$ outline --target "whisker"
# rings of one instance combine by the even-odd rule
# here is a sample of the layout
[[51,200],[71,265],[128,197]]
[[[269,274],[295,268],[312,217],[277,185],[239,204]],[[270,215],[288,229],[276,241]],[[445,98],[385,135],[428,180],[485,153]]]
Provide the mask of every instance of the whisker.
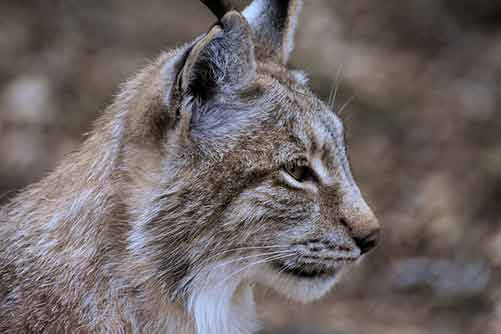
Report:
[[258,261],[249,264],[238,270],[234,272],[228,276],[216,286],[216,287],[224,283],[234,276],[251,267],[256,265],[265,263],[284,258],[291,257],[296,254],[288,254],[286,255],[280,255],[272,256],[268,258]]
[[341,116],[344,110],[348,107],[351,102],[353,102],[353,101],[355,97],[353,96],[351,96],[343,105],[339,110],[337,113]]
[[206,283],[204,284],[204,288],[210,280],[211,276],[213,276],[215,270],[219,268],[223,267],[229,264],[234,263],[248,259],[252,259],[253,258],[266,256],[270,257],[275,256],[290,255],[294,254],[294,251],[287,250],[283,250],[279,251],[265,253],[251,255],[242,257],[235,259],[230,260],[223,263],[220,263],[213,267],[209,268],[201,268],[197,274],[198,275],[206,269],[209,271],[209,272],[206,279]]
[[333,97],[330,101],[329,105],[332,110],[335,106],[336,101],[339,87],[340,85],[340,81],[339,79],[341,75],[342,71],[342,65],[340,65],[336,73],[335,84],[335,88]]
[[283,251],[278,251],[265,253],[257,254],[246,256],[221,263],[214,267],[214,269],[222,266],[237,262],[251,258],[255,258],[257,257],[273,255],[284,254],[290,254],[294,253],[294,251],[288,250],[281,250]]
[[327,104],[331,109],[333,104],[332,101],[334,93],[335,88],[336,89],[335,85],[333,85],[330,91],[328,98]]
[[227,253],[240,251],[245,250],[259,250],[270,249],[279,248],[284,249],[288,247],[287,245],[277,245],[273,246],[254,246],[235,248],[223,251],[217,254],[211,256],[204,260],[204,264],[211,260],[220,256]]
[[[283,268],[278,271],[278,275],[276,275],[273,279],[275,283],[279,276],[279,275],[283,273],[284,271],[285,273],[285,270],[292,268],[291,265],[287,264],[288,263],[283,263],[282,267]],[[300,255],[299,255],[300,257],[302,256]]]

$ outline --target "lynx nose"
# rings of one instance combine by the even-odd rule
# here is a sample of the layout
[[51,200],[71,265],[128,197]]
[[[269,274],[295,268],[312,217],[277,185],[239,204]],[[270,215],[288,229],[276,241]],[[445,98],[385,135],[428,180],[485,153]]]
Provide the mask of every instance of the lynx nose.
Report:
[[355,192],[352,196],[346,196],[341,207],[341,215],[340,222],[345,227],[362,254],[364,254],[376,247],[380,240],[381,236],[381,227],[378,220],[361,195],[357,188]]
[[362,255],[367,253],[376,247],[380,240],[380,237],[381,233],[380,228],[374,230],[370,233],[364,237],[360,238],[359,237],[355,237],[353,238],[355,242],[355,243],[360,250]]

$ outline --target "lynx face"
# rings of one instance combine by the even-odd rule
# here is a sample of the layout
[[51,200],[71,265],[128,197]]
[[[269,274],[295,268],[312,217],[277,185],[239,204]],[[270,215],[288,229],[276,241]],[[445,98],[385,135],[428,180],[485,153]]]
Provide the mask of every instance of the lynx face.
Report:
[[209,33],[160,62],[167,90],[162,98],[170,113],[166,134],[159,137],[163,148],[159,176],[150,189],[140,189],[148,195],[134,230],[129,239],[135,255],[157,264],[154,275],[160,278],[172,296],[200,295],[203,291],[231,286],[235,289],[242,281],[264,283],[295,300],[306,301],[318,298],[327,292],[345,266],[353,262],[377,244],[380,225],[365,202],[350,172],[342,123],[338,116],[309,90],[300,73],[287,69],[286,64],[292,48],[292,38],[300,1],[255,1],[242,15],[234,11],[227,13]]
[[346,151],[343,125],[337,115],[314,96],[306,91],[301,94],[294,92],[298,88],[283,87],[295,102],[290,105],[281,106],[282,116],[276,128],[261,136],[272,143],[274,137],[284,140],[276,144],[278,153],[271,159],[277,163],[270,165],[270,175],[240,195],[239,200],[245,207],[235,208],[235,212],[253,213],[260,230],[256,230],[252,245],[267,247],[270,254],[256,273],[256,280],[263,282],[292,298],[307,301],[318,298],[328,291],[345,266],[353,262],[376,245],[379,232],[377,220],[363,199],[352,177]]
[[[277,73],[269,69],[259,73],[252,89],[257,95],[249,102],[243,93],[228,105],[238,105],[238,109],[226,111],[232,121],[219,127],[211,134],[213,143],[208,144],[205,137],[208,126],[193,127],[196,151],[203,152],[197,160],[203,163],[194,168],[204,171],[200,179],[195,180],[187,187],[194,188],[203,183],[212,195],[205,200],[218,208],[218,217],[209,227],[213,239],[222,238],[216,244],[224,246],[207,249],[207,257],[220,260],[207,270],[228,269],[227,274],[270,285],[291,298],[307,301],[322,296],[332,285],[345,265],[352,263],[376,244],[379,228],[375,217],[364,201],[352,177],[346,151],[343,126],[339,117],[307,89],[295,80],[293,74],[279,68]],[[214,202],[214,196],[222,198],[220,203]],[[220,96],[221,101],[228,101],[228,97]]]

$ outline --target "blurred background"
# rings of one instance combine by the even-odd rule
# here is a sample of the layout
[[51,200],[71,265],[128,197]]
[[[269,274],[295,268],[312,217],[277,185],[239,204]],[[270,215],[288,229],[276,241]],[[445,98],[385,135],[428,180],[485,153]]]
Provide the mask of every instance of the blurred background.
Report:
[[[258,293],[267,334],[340,334],[501,333],[501,116],[498,111],[501,101],[501,2],[492,0],[350,0],[306,0],[300,23],[293,67],[303,68],[311,74],[311,86],[325,100],[337,86],[336,100],[347,126],[353,169],[360,186],[385,227],[384,240],[380,247],[346,277],[325,300],[309,306],[295,305],[265,290]],[[111,101],[120,84],[163,50],[179,45],[206,31],[215,20],[197,0],[158,0],[136,1],[102,0],[2,0],[0,4],[0,192],[0,203],[7,201],[16,191],[47,174],[65,154],[78,148],[91,124]],[[241,7],[245,1],[234,1]]]

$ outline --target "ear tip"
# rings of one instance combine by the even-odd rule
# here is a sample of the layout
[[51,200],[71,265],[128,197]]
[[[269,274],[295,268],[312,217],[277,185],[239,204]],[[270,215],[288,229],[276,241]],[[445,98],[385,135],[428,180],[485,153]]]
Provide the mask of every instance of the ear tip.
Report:
[[294,42],[298,21],[304,2],[303,0],[254,0],[244,9],[243,14],[250,25],[254,36],[255,45],[259,52],[259,57],[273,60],[282,64],[286,64],[294,48]]
[[232,10],[232,7],[230,3],[226,0],[199,0],[207,7],[208,7],[211,12],[216,16],[218,20],[221,20],[225,15],[226,14]]

